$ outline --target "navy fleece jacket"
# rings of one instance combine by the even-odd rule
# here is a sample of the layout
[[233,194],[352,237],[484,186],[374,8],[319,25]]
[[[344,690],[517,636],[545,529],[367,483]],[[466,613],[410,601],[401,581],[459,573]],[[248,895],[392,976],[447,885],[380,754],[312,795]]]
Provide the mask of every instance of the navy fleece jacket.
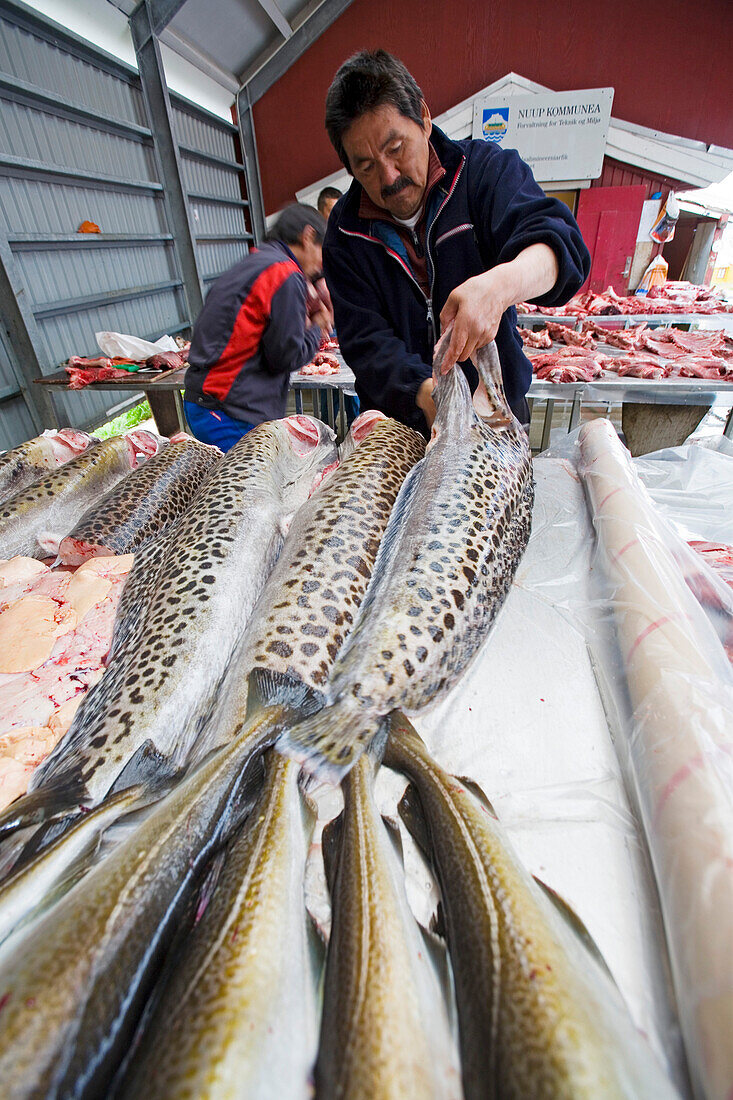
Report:
[[[429,376],[441,310],[452,290],[469,278],[516,257],[527,246],[539,242],[549,245],[558,257],[559,275],[551,292],[535,300],[540,307],[564,304],[580,288],[590,272],[590,257],[575,220],[565,204],[546,195],[535,181],[530,169],[514,150],[502,150],[492,143],[474,140],[452,141],[434,125],[430,140],[447,174],[433,189],[428,200],[426,244],[431,295],[427,299],[412,275],[406,250],[396,229],[388,220],[360,218],[358,213],[362,190],[356,180],[331,212],[323,250],[325,274],[333,302],[341,350],[356,376],[356,390],[364,408],[375,408],[425,433],[428,425],[414,401],[420,385]],[[516,312],[513,307],[504,313],[496,338],[508,401],[520,413],[533,375],[516,329]],[[463,366],[473,388],[478,380],[472,364]]]

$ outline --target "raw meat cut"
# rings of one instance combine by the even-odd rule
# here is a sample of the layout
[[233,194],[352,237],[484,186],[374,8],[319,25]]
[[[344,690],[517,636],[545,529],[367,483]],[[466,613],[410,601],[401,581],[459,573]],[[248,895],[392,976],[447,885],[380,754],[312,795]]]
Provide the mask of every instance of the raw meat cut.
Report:
[[519,330],[522,341],[525,346],[539,349],[552,347],[552,340],[547,329],[545,329],[534,331],[525,328]]
[[339,373],[341,368],[337,359],[332,353],[318,351],[311,362],[307,364],[301,369],[300,374],[308,376],[325,376]]
[[595,343],[593,333],[586,331],[577,331],[567,326],[547,321],[547,327],[548,334],[556,341],[561,341],[568,345],[588,348],[592,348]]
[[89,687],[101,678],[111,639],[117,603],[134,556],[93,558],[74,573],[61,569],[51,569],[34,560],[20,557],[0,562],[0,640],[0,809],[25,792],[35,767],[46,757],[64,734]]
[[648,379],[659,379],[668,377],[670,373],[670,367],[651,357],[637,355],[632,356],[607,357],[603,362],[604,370],[610,371],[620,376],[624,376]]

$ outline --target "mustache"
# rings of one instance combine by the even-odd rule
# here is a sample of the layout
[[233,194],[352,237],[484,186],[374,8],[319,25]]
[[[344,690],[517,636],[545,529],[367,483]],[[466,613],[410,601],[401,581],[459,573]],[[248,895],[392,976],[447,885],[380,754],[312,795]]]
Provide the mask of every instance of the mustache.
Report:
[[409,176],[400,176],[393,184],[382,188],[380,196],[384,199],[395,196],[408,186],[414,186],[414,182]]

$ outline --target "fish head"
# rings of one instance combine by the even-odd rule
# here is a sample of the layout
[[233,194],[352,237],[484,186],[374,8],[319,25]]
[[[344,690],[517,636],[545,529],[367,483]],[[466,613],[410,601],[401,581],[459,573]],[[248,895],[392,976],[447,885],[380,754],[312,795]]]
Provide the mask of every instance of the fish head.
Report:
[[285,494],[288,506],[294,513],[315,491],[330,471],[335,470],[338,464],[339,454],[336,444],[336,434],[322,421],[309,416],[289,416],[275,422],[279,430],[283,431],[288,444],[287,454],[288,466],[294,466],[293,474],[288,476]]
[[130,465],[131,469],[135,469],[150,457],[158,453],[167,443],[167,439],[145,429],[136,429],[127,433],[125,437],[127,442]]
[[377,423],[388,418],[383,413],[377,410],[368,410],[353,421],[350,432],[356,446],[362,442],[370,433]]
[[502,371],[495,340],[474,353],[473,359],[479,375],[479,385],[473,396],[473,404],[477,415],[495,429],[510,427],[521,427],[511,410],[504,391]]
[[51,448],[57,462],[61,464],[82,453],[92,444],[95,438],[83,431],[70,428],[65,428],[55,432],[49,433],[51,437]]
[[469,384],[462,369],[457,366],[445,374],[434,373],[435,385],[433,396],[436,407],[436,416],[432,427],[428,450],[441,438],[461,438],[467,435],[478,422],[478,417],[473,407]]
[[328,439],[331,443],[335,438],[334,434],[328,426],[314,418],[304,415],[294,415],[284,419],[283,424],[286,429],[294,453],[299,457],[308,457],[321,445]]

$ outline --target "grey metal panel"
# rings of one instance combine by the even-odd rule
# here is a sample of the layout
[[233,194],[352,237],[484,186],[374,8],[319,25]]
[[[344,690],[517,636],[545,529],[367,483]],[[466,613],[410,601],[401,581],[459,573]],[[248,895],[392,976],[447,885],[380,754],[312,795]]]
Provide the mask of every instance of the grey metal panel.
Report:
[[232,267],[247,255],[248,251],[247,243],[241,239],[229,242],[196,242],[201,260],[201,266],[205,280],[212,276],[217,276]]
[[191,205],[192,221],[196,235],[213,235],[242,238],[248,233],[244,208],[206,202],[198,200],[192,200]]
[[3,449],[9,449],[22,443],[38,434],[25,401],[19,396],[10,400],[0,403],[0,439]]
[[234,161],[233,127],[211,116],[207,118],[202,114],[194,113],[182,106],[180,102],[171,97],[173,127],[177,141],[181,144]]
[[206,193],[239,200],[242,198],[238,174],[228,169],[219,168],[212,164],[205,164],[188,158],[183,155],[181,162],[183,180],[188,192]]
[[[121,291],[131,287],[169,281],[178,277],[175,261],[171,248],[162,246],[145,248],[108,247],[104,249],[94,248],[86,253],[77,248],[24,251],[14,251],[15,262],[36,310],[49,303],[71,297],[86,297],[102,291]],[[69,280],[73,272],[73,285]]]
[[152,148],[140,142],[94,128],[85,123],[74,122],[18,103],[3,101],[0,105],[0,152],[30,160],[78,170],[85,170],[128,178],[157,182]]
[[16,178],[0,175],[0,223],[10,234],[33,231],[40,233],[74,233],[83,220],[88,219],[99,225],[103,232],[118,233],[159,233],[168,231],[163,204],[160,197],[131,191],[119,192],[84,185],[74,186],[69,183],[50,183],[38,178]]
[[144,336],[150,333],[168,331],[170,327],[177,328],[187,317],[180,290],[171,289],[142,298],[48,318],[41,318],[38,323],[49,351],[50,363],[46,373],[52,373],[58,365],[72,355],[99,354],[94,335],[96,331],[116,331]]
[[132,82],[133,72],[119,62],[111,72],[109,66],[101,67],[98,56],[93,59],[94,50],[89,46],[89,58],[71,53],[53,29],[46,32],[55,42],[42,35],[41,18],[27,19],[34,27],[33,31],[17,24],[15,18],[25,21],[23,16],[17,16],[12,5],[0,4],[0,70],[53,92],[63,99],[73,90],[74,99],[88,107],[140,125],[147,125],[140,89]]

